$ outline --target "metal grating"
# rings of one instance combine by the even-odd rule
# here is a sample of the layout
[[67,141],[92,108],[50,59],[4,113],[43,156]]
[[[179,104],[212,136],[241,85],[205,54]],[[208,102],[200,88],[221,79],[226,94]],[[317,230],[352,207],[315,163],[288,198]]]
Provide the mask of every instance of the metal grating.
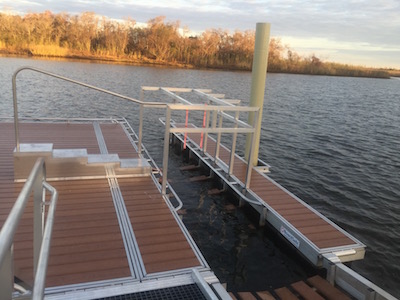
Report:
[[104,298],[100,298],[97,300],[160,300],[158,299],[166,300],[171,299],[192,300],[190,299],[196,300],[207,299],[202,293],[198,286],[195,284],[190,284],[188,285],[178,286],[176,287],[166,288],[148,291],[117,296],[113,296]]

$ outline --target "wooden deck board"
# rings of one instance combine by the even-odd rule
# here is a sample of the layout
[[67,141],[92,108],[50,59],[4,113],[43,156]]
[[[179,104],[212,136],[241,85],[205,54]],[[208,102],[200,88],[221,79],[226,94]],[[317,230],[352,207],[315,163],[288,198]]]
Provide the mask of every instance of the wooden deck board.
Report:
[[[256,171],[252,169],[251,178],[250,189],[256,194],[273,209],[294,226],[320,249],[348,245],[355,245],[354,241],[318,215],[312,210],[299,201],[296,197],[273,181],[270,177],[262,175]],[[247,169],[247,164],[236,156],[234,162],[233,175],[243,183],[245,182]],[[220,145],[220,152],[219,157],[224,163],[229,164],[230,150]],[[214,157],[216,142],[212,138],[208,137],[207,142],[207,152]],[[199,146],[200,143],[200,134],[189,134],[190,139]],[[310,230],[310,227],[318,227],[318,230]],[[182,124],[176,124],[178,128]]]
[[292,284],[291,283],[291,287],[295,290],[306,300],[324,300],[324,298],[315,291],[303,281],[299,281]]
[[288,288],[284,287],[276,289],[275,288],[275,292],[279,297],[280,299],[285,300],[298,300],[298,299]]
[[257,300],[257,299],[252,293],[248,292],[238,292],[238,294],[241,300]]
[[[54,181],[50,183],[60,192],[56,211],[46,283],[47,287],[127,277],[132,277],[108,180],[104,179]],[[147,273],[167,271],[201,265],[201,264],[150,176],[117,180],[120,184],[132,226],[136,231],[137,239]],[[53,149],[87,149],[89,154],[99,154],[100,150],[94,129],[93,124],[33,123],[20,123],[20,143],[53,143]],[[15,146],[13,124],[9,123],[0,123],[0,134],[2,141],[0,145],[0,225],[2,227],[24,183],[14,183],[13,150]],[[15,275],[30,285],[33,280],[33,252],[32,247],[33,201],[29,201],[16,235],[14,245]],[[100,124],[108,153],[117,154],[122,158],[137,158],[138,156],[120,124]]]
[[[157,188],[153,185],[154,189],[141,189],[142,194],[138,195],[140,189],[135,188],[143,185],[150,186],[152,179],[149,177],[145,178],[135,178],[119,179],[119,185],[124,198],[131,222],[147,272],[160,272],[178,268],[185,268],[198,266],[201,264],[188,244],[180,246],[177,251],[162,251],[167,248],[171,242],[185,241],[183,233],[160,194],[156,192]],[[132,196],[132,191],[136,191],[136,195]],[[146,226],[147,222],[154,226]],[[145,204],[146,199],[151,203]],[[156,221],[157,227],[152,223]]]
[[[342,232],[337,229],[317,215],[311,210],[298,201],[290,194],[281,188],[268,177],[266,177],[253,170],[251,180],[250,189],[254,191],[257,195],[287,220],[294,216],[301,216],[306,218],[309,220],[315,220],[314,226],[318,226],[324,224],[325,231],[321,231],[317,234],[306,231],[302,231],[303,228],[299,227],[297,229],[313,242],[319,249],[345,245],[351,245],[355,243]],[[243,170],[247,167],[245,163],[239,159],[235,159],[235,166],[240,165],[239,169]],[[244,182],[246,177],[242,173],[236,176]],[[226,148],[221,147],[220,152],[229,152]],[[209,139],[209,143],[216,143],[210,139]]]
[[263,300],[275,300],[275,299],[271,294],[270,292],[266,291],[261,291],[256,293],[258,297],[262,299]]
[[349,297],[344,293],[335,287],[330,284],[329,282],[317,275],[307,279],[307,282],[312,286],[316,288],[319,293],[323,295],[326,299],[332,300],[341,299],[346,300],[350,300],[350,297]]
[[128,158],[137,158],[139,157],[137,153],[132,146],[128,139],[121,140],[119,137],[121,134],[121,126],[117,122],[113,124],[102,124],[100,125],[107,147],[109,153],[115,153],[119,155],[119,157],[123,159]]

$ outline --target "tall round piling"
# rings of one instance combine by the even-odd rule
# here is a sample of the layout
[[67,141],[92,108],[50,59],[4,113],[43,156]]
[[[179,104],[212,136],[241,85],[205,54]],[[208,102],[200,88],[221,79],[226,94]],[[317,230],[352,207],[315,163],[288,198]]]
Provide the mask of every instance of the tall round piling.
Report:
[[[262,117],[262,112],[264,100],[265,84],[267,72],[268,54],[270,35],[270,23],[257,23],[256,26],[254,55],[253,59],[252,70],[251,93],[250,98],[250,106],[260,108],[258,122],[256,126],[254,143],[252,148],[252,139],[250,134],[247,135],[246,142],[245,157],[247,161],[250,156],[250,150],[254,151],[252,164],[257,166],[260,140],[260,133]],[[254,122],[254,113],[249,113],[248,124],[252,125]]]

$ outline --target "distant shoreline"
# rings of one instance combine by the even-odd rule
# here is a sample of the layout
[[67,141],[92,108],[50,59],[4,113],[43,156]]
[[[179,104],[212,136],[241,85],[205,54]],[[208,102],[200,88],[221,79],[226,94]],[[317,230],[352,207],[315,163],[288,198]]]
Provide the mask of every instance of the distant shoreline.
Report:
[[[135,26],[136,22],[132,19],[121,22],[97,15],[92,12],[86,12],[76,15],[71,15],[64,13],[55,14],[50,11],[45,11],[41,13],[28,13],[24,15],[13,15],[0,13],[0,54],[7,55],[26,56],[36,58],[55,58],[76,59],[108,63],[155,66],[190,69],[242,71],[251,71],[252,67],[255,38],[255,31],[236,31],[232,34],[222,29],[207,29],[200,35],[181,35],[179,28],[179,21],[173,22],[165,22],[165,16],[159,16],[148,21],[145,27]],[[301,55],[292,50],[289,45],[284,45],[279,37],[271,37],[269,41],[268,54],[268,73],[279,73],[355,77],[380,78],[389,78],[393,76],[400,76],[400,70],[375,68],[325,61],[314,54],[308,55]]]
[[[199,70],[213,70],[243,72],[251,72],[251,70],[244,68],[240,68],[233,66],[229,66],[223,67],[219,66],[209,67],[197,67],[190,64],[184,64],[176,62],[157,61],[149,59],[133,59],[121,57],[90,55],[76,54],[72,54],[60,56],[52,55],[40,55],[29,53],[29,51],[12,51],[5,49],[0,49],[0,57],[11,57],[26,58],[48,60],[71,60],[111,64],[160,67],[167,68],[192,69]],[[336,74],[317,74],[302,72],[274,71],[268,70],[268,73],[284,74],[311,75],[327,76],[350,77],[368,78],[385,79],[389,79],[393,78],[400,79],[400,70],[392,69],[389,70],[385,69],[375,69],[377,70],[381,70],[389,74],[386,76],[356,76]]]

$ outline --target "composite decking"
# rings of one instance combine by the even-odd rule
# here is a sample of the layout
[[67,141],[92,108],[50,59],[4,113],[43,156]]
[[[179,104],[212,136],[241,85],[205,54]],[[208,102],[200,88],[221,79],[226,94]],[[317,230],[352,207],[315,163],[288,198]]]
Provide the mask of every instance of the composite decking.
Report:
[[[174,271],[189,268],[205,266],[193,248],[176,216],[161,195],[155,182],[150,175],[129,177],[125,172],[123,177],[109,178],[91,178],[55,180],[50,182],[59,192],[59,196],[55,218],[46,283],[46,287],[54,287],[125,278],[140,279],[153,273]],[[20,143],[52,143],[55,149],[70,149],[85,148],[89,154],[99,154],[105,152],[101,148],[92,123],[33,123],[20,123]],[[0,130],[0,227],[3,225],[24,183],[14,182],[13,150],[15,146],[14,135],[14,124],[1,122]],[[29,201],[15,237],[14,246],[14,256],[15,276],[29,285],[33,280],[32,238],[33,210],[33,201]],[[99,123],[107,152],[111,154],[118,154],[120,158],[137,158],[138,154],[120,123]],[[115,191],[123,197],[119,200],[114,198]],[[126,215],[125,220],[120,219],[124,211]]]
[[[320,264],[320,254],[325,253],[334,252],[349,251],[349,256],[345,259],[349,261],[363,258],[365,251],[365,246],[356,239],[317,212],[304,202],[288,191],[268,176],[252,168],[251,175],[251,180],[249,190],[255,198],[265,203],[269,210],[275,211],[278,217],[284,220],[281,224],[288,224],[297,231],[304,238],[315,253],[313,263]],[[247,167],[247,163],[236,154],[235,155],[232,178],[244,185],[246,177]],[[191,149],[201,154],[200,145],[204,143],[204,137],[199,134],[187,134],[188,146],[195,145]],[[207,139],[206,154],[210,157],[214,157],[216,148],[216,141],[208,135]],[[221,145],[219,151],[219,159],[223,161],[228,166],[231,152],[228,148]],[[174,126],[179,127],[185,127],[185,125],[176,123]],[[298,244],[294,243],[297,248],[299,248]],[[278,228],[282,232],[282,227]],[[203,137],[203,143],[200,142]],[[310,255],[306,252],[306,256]],[[180,138],[182,141],[182,134]]]

